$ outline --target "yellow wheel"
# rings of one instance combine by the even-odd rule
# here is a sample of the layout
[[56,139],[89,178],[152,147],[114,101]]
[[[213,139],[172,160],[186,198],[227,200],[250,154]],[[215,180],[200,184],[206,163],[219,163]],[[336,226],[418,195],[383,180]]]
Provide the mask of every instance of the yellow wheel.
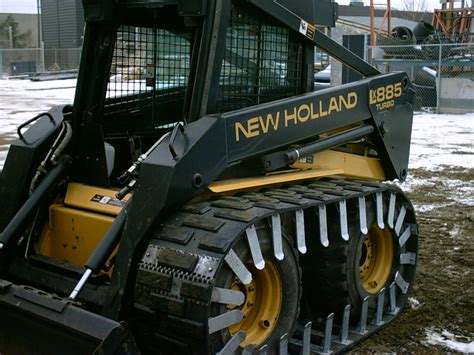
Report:
[[[304,274],[312,276],[303,278],[303,286],[306,290],[310,306],[314,314],[324,318],[331,311],[340,316],[345,306],[351,305],[351,322],[357,323],[360,319],[363,300],[368,296],[368,308],[369,320],[375,313],[378,294],[385,288],[384,307],[389,304],[389,291],[391,284],[395,288],[396,306],[401,309],[406,303],[414,277],[416,266],[418,236],[415,227],[416,221],[412,210],[407,209],[401,203],[403,196],[399,194],[394,208],[392,226],[388,223],[390,194],[385,194],[382,207],[385,228],[378,227],[376,197],[366,196],[366,217],[367,235],[362,231],[358,200],[354,199],[347,201],[349,241],[341,239],[340,217],[338,208],[328,207],[328,224],[329,246],[325,247],[316,243],[308,248],[308,252],[301,260]],[[399,219],[398,236],[394,226]],[[314,216],[308,218],[317,221],[316,211]],[[313,229],[317,234],[317,224]]]
[[381,229],[377,226],[373,226],[365,237],[361,245],[359,265],[361,283],[364,289],[370,294],[377,294],[384,286],[389,278],[392,267],[394,251],[393,250],[393,238],[391,230],[387,228]]
[[[211,318],[230,316],[237,313],[242,318],[211,336],[212,352],[217,352],[234,337],[244,333],[246,337],[238,341],[241,349],[250,346],[254,346],[258,349],[266,344],[269,354],[278,352],[280,337],[286,333],[291,335],[294,329],[299,312],[299,304],[301,296],[301,278],[297,251],[292,248],[286,237],[282,237],[282,249],[284,258],[279,261],[280,255],[276,256],[274,252],[272,234],[269,228],[262,223],[256,227],[257,240],[264,263],[264,267],[253,259],[249,240],[244,233],[232,248],[232,252],[234,260],[231,264],[238,264],[242,266],[233,269],[227,264],[218,271],[215,287],[243,295],[242,300],[239,304],[215,305],[211,314]],[[242,272],[251,274],[251,277],[242,279]]]
[[239,290],[245,294],[245,301],[240,309],[244,315],[243,321],[228,328],[232,336],[239,331],[246,331],[246,338],[241,344],[242,347],[252,344],[259,346],[265,341],[274,330],[277,323],[282,305],[282,282],[276,265],[271,261],[267,259],[264,270],[258,270],[252,265],[247,265],[253,276],[252,282],[248,285],[244,285],[236,278],[231,289]]

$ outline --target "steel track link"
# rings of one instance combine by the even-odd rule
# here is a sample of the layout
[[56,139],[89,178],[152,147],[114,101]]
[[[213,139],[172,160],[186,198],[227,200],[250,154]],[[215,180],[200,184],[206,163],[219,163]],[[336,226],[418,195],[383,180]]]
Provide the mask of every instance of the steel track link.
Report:
[[[254,225],[264,222],[272,229],[274,253],[278,260],[282,260],[280,215],[293,213],[297,224],[293,242],[298,251],[303,254],[307,252],[306,241],[317,236],[305,235],[304,220],[304,211],[313,208],[318,212],[319,240],[323,246],[328,246],[327,215],[330,205],[337,205],[329,211],[338,211],[342,239],[347,242],[347,205],[357,203],[361,231],[366,232],[366,199],[373,198],[378,223],[393,226],[402,243],[418,233],[412,205],[398,187],[384,183],[334,178],[327,178],[310,183],[289,185],[256,193],[247,193],[237,196],[218,196],[218,199],[186,205],[182,210],[168,219],[154,234],[139,266],[135,291],[135,307],[144,315],[141,321],[148,330],[145,341],[156,342],[155,351],[165,353],[169,350],[190,353],[210,353],[213,345],[210,336],[241,320],[242,316],[237,309],[230,310],[216,316],[212,314],[213,304],[241,304],[243,295],[239,292],[218,288],[215,279],[220,267],[229,267],[244,284],[250,282],[252,275],[231,248],[243,235],[247,237],[254,264],[257,269],[264,267]],[[356,329],[349,329],[349,316],[345,314],[343,324],[332,327],[333,313],[322,326],[322,332],[315,328],[316,322],[300,322],[294,338],[282,340],[280,353],[320,353],[341,352],[346,350],[392,321],[399,311],[397,307],[397,294],[406,294],[410,286],[398,272],[387,295],[390,299],[388,313],[383,308],[383,294],[380,308],[382,313],[377,314],[378,324],[367,324],[367,312],[363,315]],[[239,331],[221,348],[221,353],[234,353],[246,335]],[[415,265],[416,261],[409,252],[400,256],[404,263]],[[384,210],[381,204],[384,199],[388,207]],[[150,323],[156,326],[150,334]]]

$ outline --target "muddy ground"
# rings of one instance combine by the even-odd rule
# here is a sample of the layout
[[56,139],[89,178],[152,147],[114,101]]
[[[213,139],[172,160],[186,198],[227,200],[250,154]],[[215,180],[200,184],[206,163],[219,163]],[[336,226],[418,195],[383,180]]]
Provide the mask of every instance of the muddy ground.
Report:
[[411,180],[426,181],[426,184],[416,183],[408,195],[416,207],[420,231],[418,266],[412,297],[419,302],[418,306],[407,306],[401,315],[390,325],[364,343],[351,350],[358,353],[377,352],[392,353],[413,352],[423,354],[455,352],[455,350],[427,343],[427,332],[432,331],[440,333],[444,330],[456,335],[455,339],[462,343],[469,343],[474,338],[474,279],[473,275],[474,257],[473,237],[474,233],[474,206],[465,203],[463,193],[471,194],[474,177],[474,170],[457,167],[446,167],[436,172],[419,169],[410,170]]

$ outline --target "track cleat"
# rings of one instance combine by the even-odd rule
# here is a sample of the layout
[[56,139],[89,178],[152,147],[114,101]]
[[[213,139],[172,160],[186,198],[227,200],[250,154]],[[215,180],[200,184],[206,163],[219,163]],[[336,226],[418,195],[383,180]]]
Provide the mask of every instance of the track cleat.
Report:
[[302,345],[301,355],[308,355],[310,354],[311,344],[311,334],[312,322],[307,322],[304,328],[303,334]]
[[377,296],[376,316],[374,320],[374,325],[379,326],[383,324],[383,315],[384,301],[385,291],[385,287],[380,290],[380,291]]
[[362,335],[367,333],[367,327],[368,307],[368,302],[369,296],[366,296],[363,301],[362,305],[362,309],[360,318],[360,322],[358,326],[357,333]]
[[328,232],[327,221],[326,206],[321,204],[318,208],[320,236],[320,240],[321,244],[325,247],[328,247],[329,245]]
[[232,310],[214,317],[208,319],[209,334],[212,334],[216,332],[229,327],[230,326],[239,322],[243,319],[244,314],[239,310]]
[[404,220],[406,213],[406,207],[404,206],[402,206],[399,212],[394,229],[397,236],[399,236]]
[[218,355],[230,355],[235,354],[235,352],[238,348],[240,344],[245,338],[245,332],[241,331],[233,335],[232,337],[217,354]]
[[277,214],[271,216],[271,217],[273,244],[274,255],[276,259],[280,260],[284,260],[284,255],[282,243],[282,239],[281,222],[280,216],[277,212]]
[[394,227],[394,218],[395,210],[396,198],[396,194],[392,193],[390,193],[389,205],[387,218],[387,222],[390,228],[393,229]]
[[395,282],[392,282],[389,288],[389,309],[388,313],[391,315],[397,315],[400,310],[400,308],[396,306],[396,295]]
[[399,243],[400,247],[403,247],[407,240],[410,238],[411,234],[411,229],[409,225],[404,231],[402,234],[399,238]]
[[344,309],[342,324],[340,335],[340,343],[346,345],[351,343],[352,342],[348,339],[350,320],[350,315],[351,307],[348,303]]
[[288,353],[288,333],[284,333],[280,338],[279,351],[279,355],[287,355]]
[[365,235],[368,234],[367,222],[366,207],[366,203],[365,196],[360,196],[358,199],[359,212],[359,216],[360,228],[361,233]]
[[346,200],[340,200],[339,204],[340,224],[341,236],[343,240],[348,241],[349,239],[348,227],[347,216],[347,207]]
[[403,294],[406,294],[408,291],[409,287],[409,283],[405,281],[405,280],[397,270],[397,272],[395,276],[395,282],[400,288]]
[[245,296],[242,292],[218,287],[214,287],[212,291],[211,302],[215,302],[217,303],[231,305],[235,305],[240,306],[245,300]]
[[380,229],[384,229],[383,207],[383,203],[382,192],[377,192],[376,195],[376,207],[377,225],[378,225]]
[[242,283],[246,285],[250,284],[252,281],[252,275],[249,270],[248,270],[240,259],[235,252],[231,249],[224,258],[227,264]]
[[307,251],[306,243],[305,238],[304,215],[304,213],[302,209],[300,209],[295,211],[296,227],[296,234],[297,248],[300,253],[305,254]]
[[249,246],[255,267],[259,270],[263,270],[265,266],[265,262],[263,258],[255,227],[256,226],[252,225],[246,230],[247,239],[249,244]]
[[321,346],[322,353],[327,354],[331,352],[330,349],[331,349],[332,337],[333,322],[334,318],[334,313],[331,313],[331,314],[327,316],[325,324],[324,338],[322,343]]

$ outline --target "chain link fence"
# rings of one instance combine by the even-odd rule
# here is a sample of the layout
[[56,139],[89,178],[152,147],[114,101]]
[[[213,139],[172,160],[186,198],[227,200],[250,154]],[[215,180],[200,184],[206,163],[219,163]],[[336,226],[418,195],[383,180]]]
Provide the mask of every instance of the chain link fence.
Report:
[[81,52],[81,48],[52,49],[34,48],[23,48],[19,49],[0,49],[0,75],[6,75],[10,76],[34,73],[41,73],[51,71],[78,69],[79,67]]
[[400,45],[381,45],[368,47],[368,57],[370,62],[383,72],[403,71],[407,73],[412,81],[416,91],[415,110],[450,113],[474,112],[474,43],[438,43],[440,44]]

